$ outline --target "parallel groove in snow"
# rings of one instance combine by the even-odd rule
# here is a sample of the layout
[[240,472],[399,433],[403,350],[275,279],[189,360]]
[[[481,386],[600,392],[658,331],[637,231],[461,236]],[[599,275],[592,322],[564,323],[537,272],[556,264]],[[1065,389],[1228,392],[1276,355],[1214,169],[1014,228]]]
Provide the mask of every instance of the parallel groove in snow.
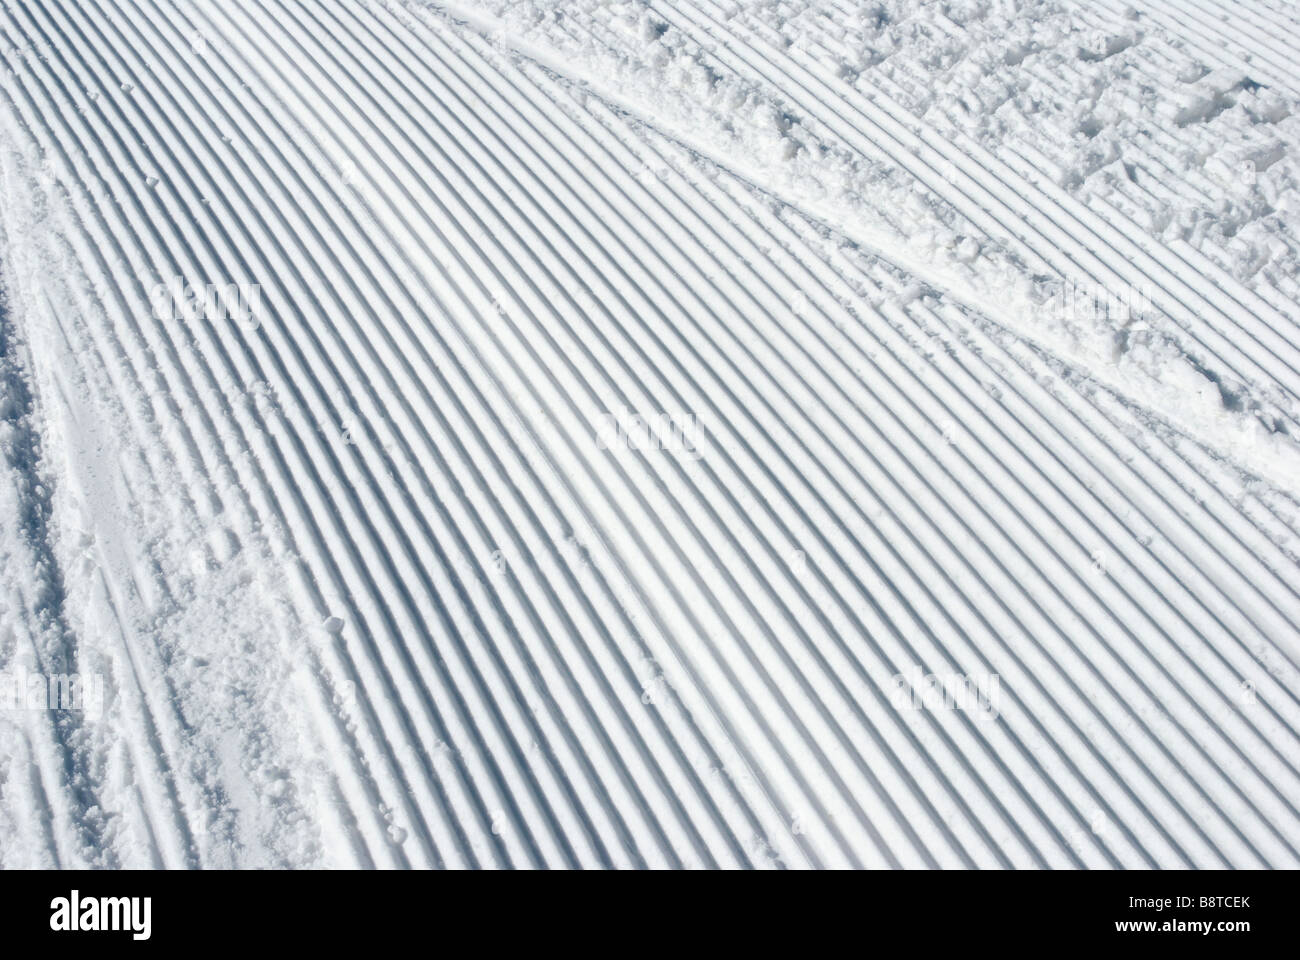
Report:
[[[1284,51],[1277,40],[1294,34],[1294,25],[1282,28],[1280,32],[1265,33],[1255,25],[1259,15],[1257,11],[1239,9],[1251,4],[1233,5],[1238,8],[1219,11],[1217,16],[1196,0],[1144,0],[1140,4],[1146,13],[1180,37],[1186,37],[1205,55],[1250,73],[1261,73],[1265,79],[1280,83],[1294,92],[1300,92],[1300,72],[1296,66],[1296,47]],[[1231,39],[1240,51],[1250,51],[1243,56],[1230,52],[1223,41]],[[1115,6],[1112,0],[1104,0],[1108,6]]]
[[[187,350],[172,354],[165,350],[161,353],[155,353],[154,358],[169,357],[187,357],[192,359],[197,358],[202,361],[203,354],[199,351]],[[99,265],[103,270],[103,275],[106,279],[111,277],[101,251],[92,246],[89,248],[91,256],[99,260]],[[116,316],[124,330],[134,322],[134,312],[128,308]],[[112,301],[125,305],[128,300],[136,300],[134,296],[123,299],[118,290],[119,295]],[[175,392],[175,396],[182,398],[186,397],[190,392],[188,388]],[[224,409],[234,410],[239,408],[234,406],[223,405]],[[75,171],[75,166],[69,162],[67,169]],[[110,170],[112,165],[105,165],[103,169]],[[151,446],[145,445],[142,449],[151,450]],[[109,236],[111,232],[106,228],[104,233]],[[54,111],[46,111],[47,115],[52,115]],[[179,462],[184,462],[183,458],[178,458]],[[65,153],[64,160],[68,159]]]
[[[765,63],[782,82],[775,85],[810,114],[846,131],[849,139],[869,152],[884,147],[889,157],[931,187],[946,182],[930,156],[953,162],[960,178],[942,193],[952,203],[955,196],[966,198],[965,211],[974,223],[994,225],[993,234],[1038,241],[1026,251],[1030,254],[1073,265],[1057,271],[1061,276],[1101,280],[1108,289],[1126,290],[1126,284],[1153,284],[1156,303],[1163,303],[1203,348],[1246,382],[1250,382],[1234,364],[1244,364],[1247,372],[1284,388],[1290,401],[1300,395],[1300,353],[1295,345],[1223,293],[1179,274],[1176,264],[1163,263],[1140,250],[1133,239],[1108,226],[1049,182],[1024,180],[967,137],[958,141],[964,152],[931,133],[880,94],[871,101],[851,90],[841,97],[826,80],[790,56],[784,69],[772,59],[775,50],[762,39],[738,36],[713,17],[689,3],[671,8],[654,7],[669,23],[695,25],[706,37],[727,36],[732,41],[712,54],[728,66],[738,63],[766,82],[768,71],[754,66],[744,52]],[[1245,329],[1258,343],[1264,355],[1251,355],[1226,338]],[[1063,227],[1076,227],[1080,235],[1098,241],[1094,249]],[[1300,423],[1294,410],[1283,411],[1293,423]],[[1217,314],[1222,320],[1217,326],[1206,322]],[[1114,251],[1108,263],[1102,251]],[[808,99],[796,96],[804,90]]]
[[[707,178],[679,143],[540,65],[509,56],[438,11],[385,4],[118,0],[18,2],[0,14],[10,44],[34,45],[0,104],[68,168],[79,270],[102,285],[111,326],[95,330],[101,363],[124,377],[124,395],[160,377],[187,439],[153,454],[190,474],[236,474],[249,516],[283,530],[299,583],[291,602],[305,622],[343,618],[308,662],[314,726],[336,752],[341,821],[360,864],[475,866],[1294,866],[1300,863],[1300,596],[1293,562],[1234,501],[1226,481],[1158,435],[1139,443],[1142,412],[1055,374],[1054,361],[967,308],[929,301],[872,306],[885,265],[856,264],[799,210],[775,210],[760,187],[723,168]],[[944,194],[974,222],[1017,242],[1028,259],[1101,279],[1149,281],[1188,337],[1244,381],[1277,386],[1283,415],[1299,425],[1300,355],[1290,319],[1225,275],[1210,281],[1196,256],[1120,230],[1125,214],[1099,216],[1016,161],[994,158],[969,139],[945,143],[887,98],[833,90],[815,62],[777,58],[769,40],[725,25],[700,5],[652,3],[662,18],[715,44],[717,63],[768,84],[865,154],[882,152],[924,182],[941,187],[940,159],[960,171]],[[264,316],[257,330],[148,318],[147,290],[173,275],[262,285]],[[616,406],[697,413],[708,438],[700,460],[596,446],[597,416]],[[910,667],[1002,677],[1002,716],[894,708],[891,678]],[[145,802],[161,863],[200,863],[183,789]],[[162,747],[180,736],[156,690],[141,701]],[[208,59],[179,66],[198,34],[214,48]],[[332,707],[331,693],[355,682],[355,711]],[[257,382],[271,384],[272,409],[244,401]],[[648,186],[637,173],[653,166],[670,172]]]

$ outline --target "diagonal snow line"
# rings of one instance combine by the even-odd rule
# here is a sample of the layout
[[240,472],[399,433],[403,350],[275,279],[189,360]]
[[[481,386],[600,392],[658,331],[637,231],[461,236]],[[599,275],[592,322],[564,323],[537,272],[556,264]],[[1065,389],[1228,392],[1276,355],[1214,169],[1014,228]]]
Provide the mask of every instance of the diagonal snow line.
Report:
[[[824,66],[852,2],[753,10],[658,2],[619,39],[621,10],[575,7],[534,25],[462,4],[19,0],[0,15],[13,69],[0,111],[58,177],[59,216],[42,225],[64,246],[72,295],[42,311],[68,317],[61,355],[26,313],[44,365],[63,355],[81,379],[61,378],[86,425],[119,433],[97,458],[59,436],[61,483],[99,511],[93,577],[129,700],[114,718],[132,777],[105,777],[94,753],[73,756],[121,819],[101,857],[172,865],[966,867],[1290,866],[1300,862],[1300,596],[1288,426],[1293,348],[1284,276],[1239,282],[1192,245],[1170,246],[1132,220],[1131,192],[1108,206],[1043,179],[1043,162],[915,119],[903,88],[927,77],[919,59],[845,84]],[[1000,288],[1076,267],[1094,278],[1154,281],[1171,318],[1126,345],[1151,356],[1116,365],[1073,346]],[[841,209],[792,176],[739,148],[764,137],[720,139],[682,93],[728,82],[756,98],[776,147],[794,124],[830,166],[881,157],[890,184]],[[75,842],[54,777],[0,819],[48,826],[27,856],[66,859]],[[928,252],[904,238],[914,213],[925,230],[956,223],[975,250]],[[187,290],[255,289],[253,323],[210,298],[185,322]],[[1162,165],[1202,134],[1171,123],[1148,155]],[[965,13],[926,10],[926,24],[961,45]],[[1190,176],[1159,195],[1213,201],[1212,179]],[[813,43],[784,50],[779,18],[803,16]],[[690,77],[682,87],[650,64],[668,44]],[[1168,43],[1152,41],[1143,70],[1169,70]],[[203,636],[220,616],[233,619],[230,648]],[[70,571],[75,550],[55,539],[49,555]],[[14,758],[46,747],[10,737]],[[866,225],[873,204],[895,232]]]

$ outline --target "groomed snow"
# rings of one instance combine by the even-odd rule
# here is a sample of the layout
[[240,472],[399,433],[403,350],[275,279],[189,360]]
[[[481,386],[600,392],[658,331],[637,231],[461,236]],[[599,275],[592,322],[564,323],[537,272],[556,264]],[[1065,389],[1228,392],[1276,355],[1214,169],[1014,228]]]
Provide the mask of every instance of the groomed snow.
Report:
[[14,0],[0,19],[0,867],[1300,867],[1300,8],[1284,0],[637,0]]

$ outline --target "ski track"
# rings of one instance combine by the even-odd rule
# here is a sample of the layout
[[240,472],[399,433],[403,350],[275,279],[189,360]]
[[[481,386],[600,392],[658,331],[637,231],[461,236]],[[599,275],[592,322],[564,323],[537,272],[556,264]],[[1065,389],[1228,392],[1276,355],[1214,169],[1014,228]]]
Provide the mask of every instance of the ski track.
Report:
[[[1300,450],[1300,312],[1276,270],[1241,276],[1216,248],[1150,230],[1149,211],[1175,196],[1212,206],[1218,181],[1177,161],[1191,132],[1155,127],[1133,156],[1153,175],[1109,191],[1071,188],[1026,138],[1004,147],[908,105],[927,81],[919,61],[837,73],[841,38],[867,35],[855,5],[648,0],[637,15],[715,76],[766,98],[853,163],[879,163],[940,201],[983,249],[1024,273],[1150,291],[1152,340],[1211,397],[1208,420],[1167,389],[1033,326],[947,261],[931,259],[684,122],[671,104],[597,69],[600,55],[638,60],[612,5],[576,4],[584,16],[551,17],[542,3],[527,30],[492,4],[380,0],[15,0],[3,8],[4,307],[0,319],[0,465],[6,514],[0,667],[103,671],[111,683],[103,717],[0,717],[0,830],[25,838],[0,860],[46,866],[711,867],[1298,867],[1300,859]],[[1085,29],[1143,33],[1104,48],[1156,83],[1185,51],[1300,99],[1296,13],[1286,5],[1195,0],[1067,7]],[[259,285],[257,323],[157,316],[150,291],[171,279]],[[997,712],[899,706],[898,677],[910,671],[999,678]],[[693,452],[600,443],[601,414],[619,409],[689,415],[701,430]],[[1062,96],[1074,81],[1035,61],[1027,71]],[[926,21],[951,39],[966,35],[952,10]],[[45,585],[9,573],[30,565]]]

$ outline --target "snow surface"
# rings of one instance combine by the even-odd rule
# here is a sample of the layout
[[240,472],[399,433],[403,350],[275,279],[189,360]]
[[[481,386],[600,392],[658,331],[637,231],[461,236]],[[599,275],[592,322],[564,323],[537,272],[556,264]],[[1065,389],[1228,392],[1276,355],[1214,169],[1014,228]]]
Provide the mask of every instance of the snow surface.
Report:
[[790,0],[328,0],[39,0],[0,7],[0,867],[583,866],[1300,867],[1300,8],[1284,0]]

